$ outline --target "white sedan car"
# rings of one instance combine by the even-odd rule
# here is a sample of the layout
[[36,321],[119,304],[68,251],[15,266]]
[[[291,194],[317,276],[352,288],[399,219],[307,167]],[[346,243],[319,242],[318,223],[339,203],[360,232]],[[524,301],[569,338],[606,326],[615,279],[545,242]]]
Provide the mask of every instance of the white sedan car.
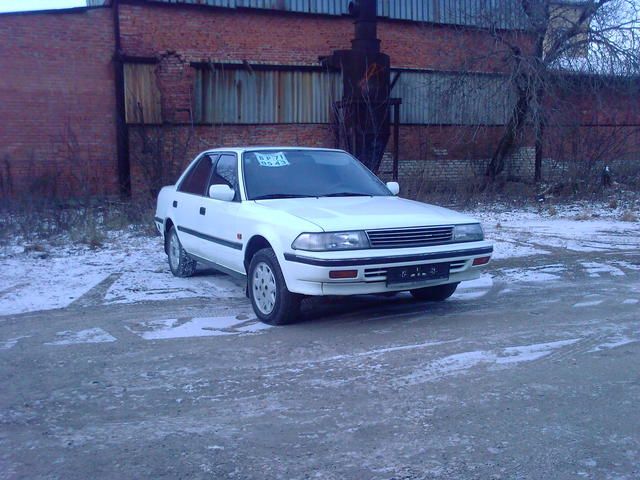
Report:
[[192,275],[198,262],[247,281],[247,293],[257,316],[268,324],[284,324],[296,321],[303,296],[348,295],[408,291],[419,300],[441,301],[451,296],[460,282],[477,278],[481,268],[489,262],[493,249],[492,244],[484,240],[482,227],[476,220],[450,210],[398,197],[398,183],[385,184],[347,152],[329,149],[256,147],[208,150],[198,155],[173,186],[164,187],[158,195],[155,223],[162,235],[172,274],[181,277]]

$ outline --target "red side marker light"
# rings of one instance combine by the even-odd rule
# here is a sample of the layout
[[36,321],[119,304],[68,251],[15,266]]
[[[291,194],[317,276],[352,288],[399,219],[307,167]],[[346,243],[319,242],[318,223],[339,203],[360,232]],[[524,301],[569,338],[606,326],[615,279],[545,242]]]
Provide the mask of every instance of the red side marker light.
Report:
[[336,271],[330,271],[328,276],[332,279],[341,279],[356,278],[358,274],[358,270],[340,270]]
[[491,257],[489,256],[485,257],[483,257],[475,258],[473,262],[473,266],[479,266],[487,264],[490,260]]

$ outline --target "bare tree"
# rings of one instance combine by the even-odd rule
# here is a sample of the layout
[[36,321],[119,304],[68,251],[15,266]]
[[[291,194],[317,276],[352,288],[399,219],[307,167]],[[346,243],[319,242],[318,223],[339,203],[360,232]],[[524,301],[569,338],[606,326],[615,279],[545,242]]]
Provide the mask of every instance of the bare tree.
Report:
[[500,29],[492,28],[491,32],[499,46],[494,54],[504,55],[509,68],[508,79],[515,93],[514,103],[503,134],[488,165],[487,175],[493,179],[504,170],[506,157],[512,149],[517,138],[526,134],[529,127],[535,143],[535,179],[538,183],[542,178],[542,164],[545,136],[553,111],[563,106],[555,100],[556,93],[571,84],[570,79],[571,75],[601,76],[606,75],[619,79],[636,77],[639,73],[640,29],[639,5],[637,0],[589,0],[566,2],[555,0],[520,0],[530,30],[523,36],[505,35]]

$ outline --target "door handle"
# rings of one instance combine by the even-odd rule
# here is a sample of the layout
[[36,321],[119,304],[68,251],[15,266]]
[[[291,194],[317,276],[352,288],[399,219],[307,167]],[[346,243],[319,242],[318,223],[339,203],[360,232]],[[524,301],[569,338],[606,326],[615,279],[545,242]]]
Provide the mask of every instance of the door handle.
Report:
[[204,207],[200,207],[199,211],[200,215],[205,215],[206,213],[206,208]]
[[173,201],[173,204],[172,204],[175,209],[177,207],[178,203],[177,201]]

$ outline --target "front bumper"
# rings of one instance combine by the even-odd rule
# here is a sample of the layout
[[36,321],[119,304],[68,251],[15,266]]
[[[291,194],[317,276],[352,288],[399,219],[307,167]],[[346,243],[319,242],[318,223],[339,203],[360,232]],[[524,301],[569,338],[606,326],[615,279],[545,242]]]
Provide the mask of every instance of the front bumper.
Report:
[[[284,260],[281,265],[289,290],[296,293],[315,296],[326,295],[347,295],[391,292],[458,282],[478,278],[482,267],[472,265],[475,259],[490,257],[493,251],[492,243],[483,241],[464,244],[445,245],[434,247],[424,248],[381,250],[366,250],[335,252],[317,252],[312,255],[307,252],[292,252],[284,253]],[[449,279],[432,280],[408,285],[387,285],[386,273],[389,268],[407,266],[432,264],[435,263],[450,263]],[[328,273],[342,270],[357,270],[357,277],[348,279],[331,279]]]

